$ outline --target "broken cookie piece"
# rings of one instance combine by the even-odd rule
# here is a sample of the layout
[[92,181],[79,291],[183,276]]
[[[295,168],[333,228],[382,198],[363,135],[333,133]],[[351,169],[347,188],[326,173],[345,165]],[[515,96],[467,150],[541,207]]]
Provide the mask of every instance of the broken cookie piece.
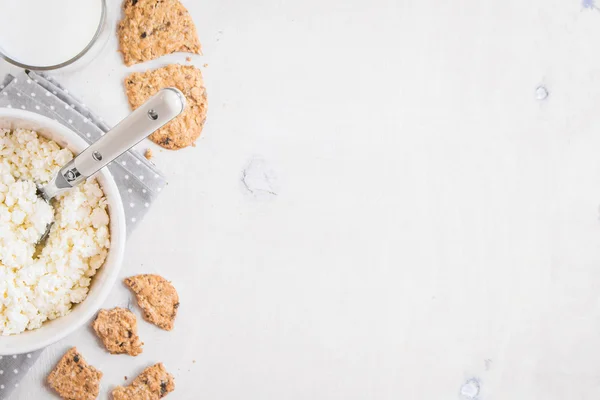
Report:
[[94,321],[92,326],[98,336],[103,342],[107,350],[112,354],[121,354],[125,353],[134,356],[142,353],[142,344],[137,333],[137,321],[135,316],[130,310],[123,308],[117,307],[110,310],[101,310]]
[[161,362],[145,369],[141,374],[136,377],[130,385],[125,387],[119,386],[112,391],[113,400],[155,400],[164,397],[175,389],[174,379],[172,375],[168,373]]
[[179,305],[179,298],[177,292],[171,283],[159,275],[146,274],[125,278],[124,282],[135,294],[139,305],[142,309],[144,318],[150,322],[165,330],[172,330]]
[[99,393],[99,384],[103,374],[98,370],[86,363],[86,362],[74,346],[66,353],[47,377],[47,382],[59,395],[62,399],[77,400],[91,400],[96,399]]
[[165,67],[140,73],[133,73],[126,78],[124,82],[127,96],[131,107],[134,110],[163,88],[175,87],[181,91],[185,96],[187,103],[183,113],[152,134],[149,138],[159,145],[167,149],[174,150],[183,148],[192,145],[201,134],[207,116],[207,95],[200,69],[193,66],[187,66],[176,64],[172,64]]
[[123,4],[124,18],[119,22],[118,33],[121,53],[127,66],[158,58],[164,55],[176,52],[183,52],[201,54],[201,47],[193,20],[185,7],[177,0],[125,0]]

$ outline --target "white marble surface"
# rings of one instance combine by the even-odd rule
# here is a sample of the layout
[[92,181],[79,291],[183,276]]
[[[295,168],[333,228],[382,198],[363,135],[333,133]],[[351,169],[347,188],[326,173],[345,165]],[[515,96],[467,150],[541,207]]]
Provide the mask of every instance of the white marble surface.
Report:
[[[186,0],[195,20],[206,55],[193,57],[194,65],[203,66],[210,102],[208,122],[197,147],[176,152],[156,151],[155,162],[170,176],[170,184],[128,244],[122,276],[155,271],[172,280],[181,294],[181,307],[174,332],[163,332],[143,322],[139,326],[146,348],[140,357],[112,356],[101,349],[90,329],[83,329],[48,349],[11,399],[53,398],[42,380],[65,349],[76,344],[90,362],[104,372],[102,395],[153,362],[162,361],[176,376],[174,399],[344,399],[433,399],[528,400],[597,399],[600,394],[600,96],[600,12],[577,0],[431,1],[401,0],[210,1]],[[113,38],[99,59],[79,74],[55,75],[112,124],[129,112],[120,82],[127,73],[185,59],[185,55],[175,55],[147,64],[124,68]],[[129,292],[118,284],[105,307],[128,304]],[[548,99],[535,99],[538,84],[547,87]],[[111,8],[118,9],[120,1],[110,0]],[[0,72],[12,70],[3,62]]]

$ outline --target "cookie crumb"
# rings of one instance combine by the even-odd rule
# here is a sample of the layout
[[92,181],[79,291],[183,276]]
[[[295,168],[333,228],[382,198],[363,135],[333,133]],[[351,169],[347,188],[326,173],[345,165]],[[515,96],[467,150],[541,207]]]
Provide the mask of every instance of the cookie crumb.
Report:
[[103,375],[100,371],[87,363],[75,347],[68,350],[47,377],[47,382],[59,395],[63,399],[93,400],[98,397],[100,381]]
[[186,61],[189,62],[193,61],[192,60],[192,58],[188,56],[187,58],[186,56]]
[[196,360],[192,360],[193,363],[196,363]]
[[135,316],[129,309],[125,308],[116,307],[110,310],[101,310],[98,314],[92,325],[97,335],[103,342],[107,350],[112,354],[127,354],[136,356],[143,352],[142,347],[143,343],[141,342],[137,333],[137,321]]
[[146,149],[146,150],[144,154],[144,155],[147,160],[151,160],[153,156],[153,153],[151,149]]
[[124,377],[125,382],[128,378],[127,376],[124,376]]
[[119,386],[112,390],[113,400],[152,400],[164,397],[175,389],[174,379],[172,375],[168,373],[161,362],[147,368],[139,375],[135,378],[131,384],[125,387]]
[[208,63],[206,63],[202,65],[204,66],[202,67],[206,67],[204,68],[208,67]]
[[183,113],[149,136],[151,140],[162,147],[171,150],[176,150],[193,145],[202,132],[206,119],[208,103],[201,70],[192,65],[171,64],[165,67],[140,73],[133,73],[125,79],[125,89],[130,105],[133,111],[161,89],[168,87],[177,87],[185,96],[187,103]]
[[194,23],[188,11],[179,0],[140,0],[136,1],[124,0],[123,7],[124,16],[118,26],[118,32],[120,51],[127,66],[159,58],[159,57],[176,52],[183,52],[201,54],[201,47]]
[[171,283],[159,275],[149,274],[144,274],[131,277],[125,279],[124,283],[135,293],[138,304],[142,309],[144,318],[149,322],[165,330],[172,330],[179,305],[179,298],[176,290]]

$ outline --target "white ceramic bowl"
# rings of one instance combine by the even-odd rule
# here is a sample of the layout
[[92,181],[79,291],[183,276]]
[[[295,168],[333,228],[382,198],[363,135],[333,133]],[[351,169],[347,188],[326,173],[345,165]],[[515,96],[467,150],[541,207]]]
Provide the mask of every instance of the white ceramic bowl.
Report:
[[[46,321],[39,329],[9,336],[0,336],[0,355],[9,355],[27,353],[47,346],[63,338],[77,329],[90,320],[99,309],[111,290],[118,277],[124,253],[126,230],[124,210],[119,192],[114,180],[106,168],[95,175],[105,194],[109,205],[111,245],[106,261],[94,277],[87,297],[82,303],[75,305],[69,315],[50,321]],[[77,154],[87,147],[87,143],[71,130],[56,121],[32,112],[14,109],[0,108],[0,128],[21,128],[34,130],[45,137],[53,140],[63,147],[66,147]]]

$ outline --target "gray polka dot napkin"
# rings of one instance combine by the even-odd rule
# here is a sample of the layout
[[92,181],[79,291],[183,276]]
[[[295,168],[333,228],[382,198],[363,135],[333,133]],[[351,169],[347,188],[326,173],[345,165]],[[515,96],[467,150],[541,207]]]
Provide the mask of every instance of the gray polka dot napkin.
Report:
[[[16,77],[9,74],[0,85],[0,107],[24,109],[55,119],[78,134],[89,143],[94,142],[110,129],[107,125],[50,76],[30,71],[26,71]],[[147,159],[133,150],[129,150],[112,163],[108,167],[116,182],[123,200],[127,222],[127,234],[129,235],[146,213],[151,203],[166,184],[166,179]],[[0,357],[0,398],[5,400],[37,359],[42,350],[28,354]]]

